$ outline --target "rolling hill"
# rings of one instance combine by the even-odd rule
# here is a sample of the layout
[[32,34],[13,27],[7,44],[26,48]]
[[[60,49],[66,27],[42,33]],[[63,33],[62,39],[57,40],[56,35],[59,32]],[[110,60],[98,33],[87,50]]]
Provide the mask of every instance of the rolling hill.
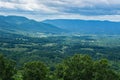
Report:
[[32,32],[37,33],[35,32],[46,33],[57,33],[64,32],[64,30],[59,28],[47,23],[38,22],[34,20],[31,20],[27,18],[18,16],[0,16],[0,31],[13,32],[17,32],[15,33],[20,32],[27,32],[31,33]]
[[120,22],[114,22],[106,21],[90,20],[85,20],[69,19],[59,19],[51,20],[47,20],[40,22],[26,18],[27,17],[15,16],[0,16],[0,30],[1,32],[14,33],[64,33],[62,32],[66,33],[67,32],[72,33],[89,34],[97,34],[104,35],[102,34],[111,35],[116,35],[120,34]]
[[111,35],[115,34],[113,35],[118,34],[120,34],[120,22],[116,22],[104,21],[90,20],[83,20],[69,19],[57,19],[53,20],[46,20],[42,22],[46,23],[56,26],[60,28],[65,29],[71,32],[76,33],[91,34],[113,34]]

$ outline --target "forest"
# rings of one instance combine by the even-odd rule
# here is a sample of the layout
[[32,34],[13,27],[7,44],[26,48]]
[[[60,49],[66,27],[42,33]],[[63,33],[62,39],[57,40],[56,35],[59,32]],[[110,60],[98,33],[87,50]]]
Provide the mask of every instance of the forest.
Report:
[[120,0],[0,0],[0,80],[120,80]]
[[72,57],[70,57],[62,61],[61,63],[57,64],[54,70],[50,70],[49,66],[48,66],[44,63],[40,61],[33,61],[25,63],[21,68],[22,69],[18,69],[15,64],[17,64],[12,60],[10,60],[6,58],[2,55],[0,55],[0,80],[120,80],[120,74],[113,69],[111,67],[106,59],[101,59],[96,61],[91,58],[91,57],[87,55],[83,55],[77,54]]
[[119,62],[120,64],[120,44],[119,46],[120,40],[120,36],[116,35],[80,35],[76,34],[71,36],[71,35],[58,36],[58,35],[43,37],[32,37],[14,34],[9,34],[5,33],[2,35],[0,35],[0,54],[1,52],[0,59],[0,76],[1,80],[52,80],[120,80],[120,74],[119,76],[120,67]]

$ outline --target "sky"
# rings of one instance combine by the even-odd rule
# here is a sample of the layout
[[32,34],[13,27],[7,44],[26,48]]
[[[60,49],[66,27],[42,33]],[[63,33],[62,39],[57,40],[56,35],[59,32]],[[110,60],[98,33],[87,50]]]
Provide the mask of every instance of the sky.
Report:
[[120,0],[0,0],[0,15],[12,15],[23,16],[27,17],[31,19],[34,19],[39,21],[47,19],[76,19],[93,20],[105,20],[116,21],[120,21]]

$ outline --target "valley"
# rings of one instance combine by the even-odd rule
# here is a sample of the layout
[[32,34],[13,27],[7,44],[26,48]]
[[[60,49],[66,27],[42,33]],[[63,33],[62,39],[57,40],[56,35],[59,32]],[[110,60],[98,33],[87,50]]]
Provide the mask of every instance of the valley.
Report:
[[85,54],[89,55],[95,59],[96,60],[98,60],[102,58],[107,58],[109,61],[110,59],[111,64],[115,70],[116,69],[118,72],[120,68],[119,62],[120,64],[120,49],[119,51],[120,45],[120,36],[118,35],[101,35],[103,36],[97,35],[80,35],[76,34],[68,35],[67,34],[63,36],[64,35],[50,35],[44,34],[44,37],[32,37],[20,35],[14,34],[9,34],[5,33],[7,34],[0,35],[0,52],[2,53],[11,59],[15,60],[17,62],[17,66],[19,67],[23,65],[24,63],[32,61],[41,61],[45,62],[48,66],[51,66],[51,69],[54,69],[54,66],[59,63],[64,59],[74,55],[75,54]]
[[[68,72],[72,70],[72,72],[76,74],[75,75],[71,74],[73,78],[72,79],[73,80],[78,73],[81,75],[85,75],[80,77],[79,75],[76,77],[81,79],[83,77],[83,79],[83,80],[88,80],[90,79],[85,79],[89,74],[85,74],[90,70],[90,74],[94,75],[95,73],[99,73],[102,77],[104,72],[107,77],[112,77],[112,79],[119,80],[120,62],[120,35],[119,31],[120,31],[119,25],[120,23],[113,22],[99,21],[69,20],[55,20],[51,21],[51,20],[42,21],[40,22],[23,17],[17,16],[0,16],[0,64],[2,64],[0,68],[4,68],[2,72],[8,72],[6,73],[1,73],[2,76],[0,78],[6,80],[7,77],[12,80],[14,79],[17,80],[26,80],[26,75],[28,79],[29,80],[31,79],[36,80],[35,78],[42,77],[44,76],[40,76],[39,75],[45,72],[44,77],[45,79],[43,80],[66,80],[66,78],[67,77],[70,80],[69,77],[71,77]],[[95,80],[96,76],[90,76],[91,80]],[[108,80],[110,79],[105,77],[101,78],[100,76],[100,80],[102,80],[103,79]],[[33,74],[34,76],[33,77],[29,76],[28,77],[29,73]],[[5,76],[9,74],[11,74],[11,76]],[[101,71],[103,71],[102,73],[101,75]],[[62,77],[61,79],[61,75],[63,75]],[[64,77],[64,75],[68,76]],[[80,79],[75,79],[78,80]]]
[[0,80],[120,80],[120,0],[0,0]]

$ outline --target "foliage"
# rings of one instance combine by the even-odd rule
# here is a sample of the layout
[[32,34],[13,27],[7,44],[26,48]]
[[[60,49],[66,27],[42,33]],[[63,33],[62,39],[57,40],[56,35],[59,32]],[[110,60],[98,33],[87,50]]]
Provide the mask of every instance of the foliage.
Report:
[[64,60],[63,62],[56,66],[56,67],[55,71],[50,71],[47,66],[43,63],[39,61],[34,61],[26,63],[24,65],[22,69],[16,69],[18,70],[16,74],[15,66],[14,62],[8,59],[7,59],[1,55],[0,56],[0,80],[120,80],[120,76],[115,70],[111,69],[110,65],[109,65],[107,60],[106,59],[96,60],[98,61],[93,60],[90,56],[86,55],[83,55],[77,54],[72,57],[70,57]]
[[38,38],[22,36],[23,35],[13,35],[5,33],[4,34],[0,33],[3,35],[0,35],[0,52],[4,53],[7,57],[16,61],[17,63],[17,67],[19,67],[23,66],[24,63],[34,61],[42,61],[49,65],[52,69],[58,63],[64,59],[70,56],[72,56],[76,53],[87,54],[91,56],[95,59],[106,58],[111,62],[113,68],[117,70],[118,71],[120,71],[120,64],[119,66],[120,60],[120,49],[119,42],[120,44],[119,36],[101,36],[103,37],[97,36],[84,36],[86,35],[80,36],[55,36]]
[[4,56],[0,54],[0,76],[1,80],[9,80],[7,79],[12,80],[14,80],[13,77],[16,71],[15,66],[15,62],[11,60],[7,59],[4,57],[2,57]]
[[[55,65],[68,57],[72,56],[76,53],[86,54],[91,56],[94,60],[93,60],[90,58],[89,57],[87,58],[89,62],[88,62],[82,58],[84,56],[79,56],[81,60],[82,59],[83,59],[82,62],[76,62],[72,57],[73,60],[69,59],[65,61],[57,67],[57,71],[58,69],[60,70],[59,75],[63,77],[64,73],[67,77],[67,75],[74,75],[76,76],[76,73],[71,73],[72,71],[70,68],[70,72],[68,69],[68,66],[65,66],[71,63],[73,67],[69,67],[71,68],[75,70],[77,72],[83,71],[80,73],[84,73],[84,75],[77,74],[78,75],[83,76],[79,78],[84,78],[86,79],[88,77],[83,77],[90,74],[91,75],[95,77],[92,79],[102,79],[103,76],[101,77],[100,75],[104,74],[104,75],[107,74],[106,77],[107,78],[115,80],[116,79],[117,80],[117,76],[115,71],[111,70],[114,69],[119,72],[120,70],[120,47],[119,45],[120,41],[119,36],[96,36],[84,36],[86,35],[80,36],[53,36],[38,38],[22,36],[23,35],[13,35],[6,33],[3,34],[0,32],[1,33],[0,38],[0,52],[4,53],[7,57],[16,61],[17,63],[17,67],[18,69],[22,67],[24,63],[30,62],[33,61],[41,61],[48,65],[50,67],[50,71],[48,75],[49,79],[47,80],[59,80],[57,79],[62,77],[55,78],[57,77],[52,74],[54,74],[53,72],[55,69]],[[105,64],[108,64],[107,61],[103,60],[101,61],[100,59],[102,58],[107,58],[110,63],[111,67],[108,66],[110,65],[104,65],[107,67],[105,68],[99,66],[102,65],[99,63],[103,62]],[[17,80],[22,80],[22,72],[19,73],[19,69],[18,72],[14,77]],[[80,71],[76,69],[78,68],[74,67],[80,64],[82,64],[83,68],[79,67]],[[88,66],[86,67],[89,69],[86,69],[85,65],[90,65]],[[72,74],[66,74],[66,72],[68,72]],[[89,79],[92,76],[88,76]],[[93,61],[95,60],[100,60],[98,61]],[[105,71],[106,68],[109,69]],[[79,64],[74,64],[74,63],[78,63]],[[113,76],[110,75],[114,75],[114,79]],[[80,59],[78,58],[77,58],[78,60]],[[70,76],[71,79],[72,76]],[[24,68],[23,71],[24,73]],[[89,71],[90,68],[90,73]],[[112,73],[110,74],[107,73]],[[94,65],[94,69],[93,67]],[[85,70],[84,68],[85,66]],[[87,70],[87,74],[86,72]],[[92,74],[91,72],[92,70]]]
[[93,67],[93,78],[94,76],[93,80],[119,80],[120,78],[120,77],[114,70],[110,69],[110,67],[107,60],[101,59],[103,60],[96,61],[94,62]]
[[118,80],[120,79],[118,74],[112,70],[109,66],[107,61],[103,59],[98,61],[94,61],[91,59],[92,58],[86,55],[85,56],[81,55],[76,55],[74,56],[70,58],[69,58],[62,63],[58,65],[56,71],[55,70],[56,75],[59,79],[68,80]]
[[48,72],[48,70],[45,64],[41,62],[37,61],[32,61],[34,62],[29,62],[24,65],[23,70],[23,80],[46,80]]

